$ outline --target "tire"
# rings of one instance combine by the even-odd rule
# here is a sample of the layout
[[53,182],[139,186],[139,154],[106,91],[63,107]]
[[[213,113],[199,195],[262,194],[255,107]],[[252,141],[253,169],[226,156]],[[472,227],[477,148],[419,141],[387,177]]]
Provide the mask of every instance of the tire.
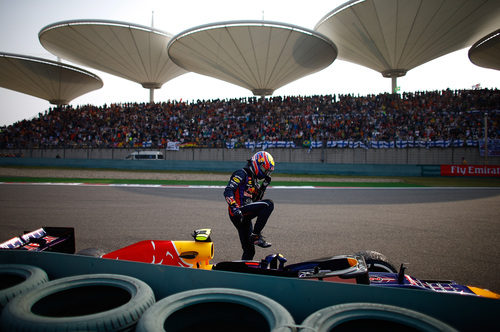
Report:
[[188,331],[271,331],[278,332],[295,331],[295,324],[291,315],[282,305],[267,297],[256,293],[238,289],[220,288],[206,288],[182,292],[169,296],[158,302],[146,311],[137,324],[136,332],[152,332],[167,331],[171,332]]
[[380,253],[375,251],[368,250],[366,251],[362,251],[355,254],[363,256],[367,265],[369,272],[381,272],[398,273],[398,269],[388,260],[386,256]]
[[16,264],[0,264],[0,281],[1,279],[0,288],[0,312],[7,304],[7,303],[15,297],[32,289],[44,283],[48,282],[48,277],[45,271],[35,266]]
[[301,325],[304,331],[310,331],[323,332],[339,330],[340,331],[358,331],[362,330],[371,331],[444,331],[456,331],[455,329],[441,321],[429,316],[409,309],[382,304],[372,303],[348,303],[327,307],[317,311],[307,317]]
[[153,291],[145,282],[132,277],[113,274],[88,274],[58,279],[44,284],[33,290],[13,299],[3,310],[0,322],[0,330],[8,331],[128,331],[133,329],[143,312],[155,302]]

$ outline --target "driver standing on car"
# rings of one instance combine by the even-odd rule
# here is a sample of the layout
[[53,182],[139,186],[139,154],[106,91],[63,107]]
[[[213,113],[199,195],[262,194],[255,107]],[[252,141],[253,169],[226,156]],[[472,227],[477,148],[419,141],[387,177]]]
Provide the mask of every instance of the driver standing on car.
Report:
[[[244,168],[237,170],[232,174],[228,184],[225,189],[224,195],[228,205],[229,218],[238,231],[241,244],[243,251],[242,260],[252,260],[255,254],[255,245],[265,248],[271,247],[271,243],[266,242],[261,233],[266,224],[268,219],[274,208],[274,204],[272,200],[266,199],[262,199],[265,191],[271,180],[270,176],[274,168],[275,163],[273,157],[268,152],[260,151],[253,155]],[[251,220],[255,218],[257,218],[254,227]],[[258,180],[263,180],[260,185]]]

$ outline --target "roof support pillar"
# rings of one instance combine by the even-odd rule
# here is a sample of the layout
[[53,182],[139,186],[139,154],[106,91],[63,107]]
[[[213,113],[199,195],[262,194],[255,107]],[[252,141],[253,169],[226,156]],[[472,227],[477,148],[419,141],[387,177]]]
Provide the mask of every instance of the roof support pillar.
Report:
[[390,69],[392,70],[387,70],[382,72],[383,77],[390,78],[391,78],[391,93],[393,94],[397,93],[397,77],[400,77],[406,75],[407,71],[406,69]]
[[154,89],[158,89],[161,88],[162,84],[158,83],[150,82],[141,83],[141,84],[143,87],[144,88],[149,89],[149,101],[150,103],[154,103]]

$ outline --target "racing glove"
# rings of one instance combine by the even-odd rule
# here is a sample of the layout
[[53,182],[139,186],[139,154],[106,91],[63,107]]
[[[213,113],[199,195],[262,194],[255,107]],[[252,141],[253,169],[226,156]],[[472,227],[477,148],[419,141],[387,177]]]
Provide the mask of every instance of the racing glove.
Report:
[[240,224],[243,219],[243,215],[236,202],[233,197],[226,197],[226,200],[229,205],[230,210],[232,215],[237,218]]
[[233,216],[237,219],[239,223],[241,223],[243,219],[243,215],[240,209],[235,205],[234,206],[230,206]]
[[270,183],[271,182],[271,178],[270,176],[266,176],[264,179],[264,180],[260,186],[260,187],[257,188],[257,192],[255,196],[254,197],[254,201],[262,200],[264,195],[264,193],[267,187]]
[[271,177],[267,175],[266,175],[262,184],[262,186],[264,189],[265,191],[265,189],[271,182]]

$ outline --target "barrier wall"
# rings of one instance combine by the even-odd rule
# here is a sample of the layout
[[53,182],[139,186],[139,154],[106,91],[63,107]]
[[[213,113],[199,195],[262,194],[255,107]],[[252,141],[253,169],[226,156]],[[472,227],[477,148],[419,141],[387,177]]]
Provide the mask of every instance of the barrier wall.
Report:
[[124,275],[136,278],[146,283],[152,288],[156,301],[184,291],[204,288],[221,287],[244,290],[257,293],[270,298],[285,307],[298,325],[310,315],[329,306],[355,302],[376,303],[410,309],[437,319],[461,331],[498,330],[497,314],[500,310],[500,300],[470,296],[403,289],[395,289],[379,287],[297,279],[219,271],[212,271],[98,258],[47,252],[33,252],[10,250],[1,250],[0,255],[0,264],[24,264],[36,266],[44,270],[51,280],[78,275],[108,273]]
[[[277,162],[304,163],[351,164],[399,164],[425,165],[462,164],[463,157],[470,164],[500,164],[500,157],[481,157],[478,148],[468,147],[461,148],[440,148],[374,149],[326,148],[307,150],[309,149],[268,149]],[[121,160],[138,149],[10,149],[0,150],[0,155],[18,154],[30,158],[54,158],[58,157],[62,159],[102,159]],[[243,161],[249,158],[255,151],[248,149],[233,149],[185,148],[178,151],[162,150],[166,160],[189,161]]]
[[[118,160],[94,159],[67,159],[45,158],[0,158],[0,166],[55,167],[74,168],[107,169],[173,171],[223,172],[230,173],[246,164],[246,160],[238,161],[208,161],[186,160]],[[375,164],[340,164],[318,163],[279,162],[274,174],[312,174],[367,176],[440,176],[440,165],[415,165],[395,164],[391,165]]]
[[[338,175],[367,176],[441,176],[441,165],[461,165],[464,158],[469,165],[500,165],[500,157],[490,157],[486,159],[480,156],[477,148],[433,148],[431,149],[345,149],[268,149],[277,163],[276,174],[315,174]],[[254,151],[247,149],[198,149],[182,149],[178,151],[162,150],[165,160],[125,160],[126,155],[138,150],[128,149],[42,149],[20,150],[0,150],[0,155],[19,155],[23,158],[8,157],[0,158],[0,166],[18,166],[53,167],[140,170],[200,171],[205,172],[231,172],[235,169],[243,166]]]

